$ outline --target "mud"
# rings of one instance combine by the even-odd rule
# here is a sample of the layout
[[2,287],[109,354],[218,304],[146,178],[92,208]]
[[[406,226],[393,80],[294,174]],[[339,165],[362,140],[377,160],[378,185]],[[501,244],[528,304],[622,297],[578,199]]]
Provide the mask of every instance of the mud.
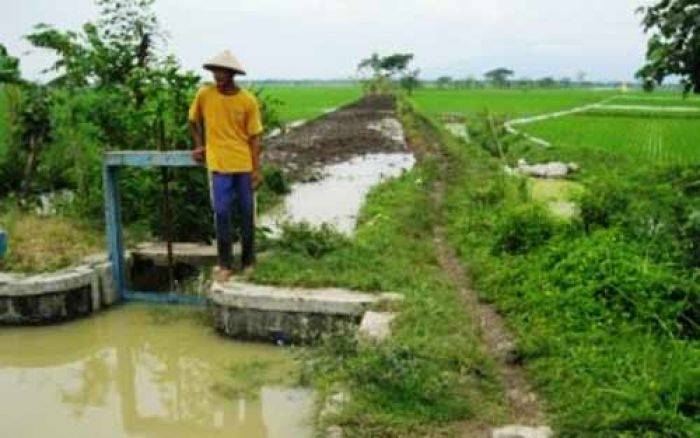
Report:
[[396,118],[396,103],[394,98],[389,96],[367,96],[334,112],[326,114],[292,130],[287,134],[266,140],[264,147],[263,162],[275,165],[285,170],[288,178],[295,182],[307,179],[315,170],[327,165],[346,161],[355,156],[373,153],[407,152],[403,139],[397,139],[390,130],[376,129],[387,125],[386,119]]

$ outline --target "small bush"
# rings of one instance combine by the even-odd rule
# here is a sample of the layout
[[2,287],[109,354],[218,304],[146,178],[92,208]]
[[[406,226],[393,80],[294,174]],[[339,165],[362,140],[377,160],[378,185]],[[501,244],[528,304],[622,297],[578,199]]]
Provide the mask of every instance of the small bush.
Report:
[[497,254],[503,253],[516,254],[524,254],[541,245],[550,239],[554,233],[555,229],[555,225],[551,217],[545,209],[538,205],[529,204],[516,208],[504,215],[497,224],[494,231],[496,236],[493,252]]
[[314,227],[307,223],[300,223],[298,224],[287,224],[283,226],[281,239],[277,242],[277,246],[288,251],[299,253],[315,258],[320,258],[326,254],[345,246],[349,245],[349,239],[344,235],[340,233],[328,224],[323,224],[319,227]]
[[615,181],[611,179],[606,179],[591,183],[588,190],[582,193],[581,197],[579,198],[580,216],[585,229],[589,231],[597,227],[606,227],[610,226],[615,216],[627,214],[626,213],[631,201],[631,196],[626,187],[619,181]]
[[275,166],[265,165],[263,168],[264,185],[273,193],[279,195],[288,194],[291,190],[290,185],[281,169]]

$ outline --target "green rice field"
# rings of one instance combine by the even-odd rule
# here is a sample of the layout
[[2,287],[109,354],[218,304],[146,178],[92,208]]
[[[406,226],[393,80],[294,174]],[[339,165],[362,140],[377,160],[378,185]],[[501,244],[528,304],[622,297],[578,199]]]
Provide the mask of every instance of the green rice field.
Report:
[[348,103],[360,97],[362,92],[360,87],[346,86],[270,86],[263,88],[267,94],[280,100],[284,103],[280,106],[279,111],[284,121],[290,121],[314,118],[328,111]]
[[596,110],[519,126],[526,133],[543,139],[562,149],[573,148],[598,148],[667,164],[680,164],[700,162],[700,114],[670,114],[666,112],[612,112]]
[[618,90],[557,89],[550,90],[536,89],[482,89],[448,90],[426,88],[415,91],[413,99],[418,109],[430,116],[437,117],[447,113],[456,113],[466,115],[473,115],[486,110],[495,113],[508,115],[510,118],[527,116],[562,110],[588,104],[595,103],[618,94]]
[[445,114],[457,113],[469,116],[487,110],[496,114],[503,114],[512,119],[565,110],[596,103],[602,103],[600,107],[583,112],[516,126],[523,132],[547,141],[557,148],[564,150],[596,148],[669,164],[700,163],[700,98],[695,96],[683,97],[680,93],[660,92],[649,94],[638,91],[623,93],[619,90],[558,89],[554,90],[493,89],[459,90],[422,89],[415,93],[414,102],[418,108],[433,117],[438,118]]

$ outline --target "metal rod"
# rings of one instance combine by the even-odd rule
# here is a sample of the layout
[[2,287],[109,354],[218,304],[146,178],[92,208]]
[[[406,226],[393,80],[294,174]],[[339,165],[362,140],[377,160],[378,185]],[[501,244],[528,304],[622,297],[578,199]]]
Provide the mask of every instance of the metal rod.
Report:
[[[164,233],[166,244],[168,266],[168,289],[174,291],[174,278],[172,238],[172,224],[169,179],[169,169],[166,167],[161,167],[161,176],[163,187],[163,209]],[[157,120],[158,130],[158,149],[163,152],[165,148],[165,131],[163,119],[159,113]]]

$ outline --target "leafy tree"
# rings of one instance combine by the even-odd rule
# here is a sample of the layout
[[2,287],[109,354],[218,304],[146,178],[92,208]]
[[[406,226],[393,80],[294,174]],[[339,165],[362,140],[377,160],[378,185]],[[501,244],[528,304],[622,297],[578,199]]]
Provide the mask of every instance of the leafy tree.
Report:
[[555,86],[556,84],[556,80],[552,77],[544,77],[538,80],[537,79],[537,84],[539,87],[546,88],[551,88]]
[[398,53],[390,55],[381,58],[377,53],[373,53],[371,56],[360,61],[358,65],[358,71],[370,70],[371,74],[371,79],[365,83],[366,88],[373,93],[384,91],[388,85],[397,75],[401,75],[400,81],[400,85],[410,93],[418,84],[418,70],[408,71],[408,66],[415,55],[408,53]]
[[21,81],[20,77],[19,62],[18,58],[10,55],[4,45],[0,43],[0,83],[18,83]]
[[49,119],[49,112],[51,97],[51,90],[46,86],[26,81],[21,78],[19,66],[19,59],[10,55],[4,46],[0,44],[0,84],[5,84],[3,89],[8,107],[8,113],[10,132],[10,139],[4,159],[2,175],[4,180],[1,188],[3,191],[20,189],[21,200],[25,199],[31,187],[40,152],[47,147],[51,137],[51,131]]
[[411,71],[407,72],[401,77],[400,82],[401,87],[407,91],[409,96],[412,95],[413,90],[421,86],[420,80],[418,79],[420,72],[419,68]]
[[499,87],[503,87],[508,85],[508,78],[514,75],[514,71],[507,68],[498,68],[485,73],[484,77],[495,85]]
[[93,84],[98,85],[125,84],[132,73],[137,69],[145,69],[154,58],[153,41],[160,34],[158,22],[151,8],[154,0],[97,0],[100,11],[100,19],[95,23],[89,22],[83,25],[81,33],[70,31],[62,31],[43,23],[36,25],[33,32],[26,36],[29,42],[36,47],[52,50],[57,54],[57,61],[47,70],[59,73],[54,83],[77,87]]
[[700,95],[700,7],[697,0],[662,0],[652,6],[638,8],[638,12],[644,14],[642,22],[645,33],[652,33],[648,43],[646,56],[647,62],[635,75],[643,81],[645,89],[649,91],[661,84],[668,75],[676,75],[680,76],[685,93],[692,92]]
[[451,77],[449,76],[441,76],[437,78],[436,83],[438,87],[439,88],[444,89],[442,88],[447,88],[453,81]]

